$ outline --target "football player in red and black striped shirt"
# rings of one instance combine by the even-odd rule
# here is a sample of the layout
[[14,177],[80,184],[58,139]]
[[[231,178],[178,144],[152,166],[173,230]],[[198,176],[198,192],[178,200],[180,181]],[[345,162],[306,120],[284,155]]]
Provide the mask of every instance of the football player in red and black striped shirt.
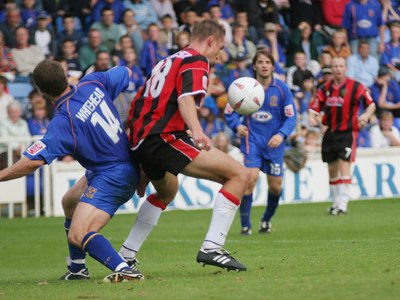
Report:
[[[351,162],[355,161],[356,145],[358,131],[366,125],[373,114],[375,110],[375,105],[370,95],[365,87],[360,83],[350,78],[346,77],[346,62],[344,58],[335,57],[332,61],[333,80],[329,81],[319,88],[316,96],[310,104],[310,125],[316,125],[319,114],[323,111],[322,123],[326,128],[322,143],[322,160],[328,164],[330,191],[333,202],[333,204],[329,211],[333,215],[341,214],[347,212],[347,205],[350,198],[350,191],[351,179],[350,172]],[[358,113],[361,102],[366,111],[359,116]]]
[[[209,74],[209,60],[213,61],[218,57],[220,50],[224,48],[224,29],[218,22],[207,20],[195,24],[192,33],[190,46],[159,62],[152,71],[144,86],[132,102],[129,120],[131,147],[143,170],[156,189],[156,193],[150,195],[141,207],[135,225],[119,252],[128,260],[133,259],[149,233],[156,224],[162,211],[174,198],[178,189],[177,174],[182,173],[186,175],[215,181],[223,185],[216,198],[210,227],[197,257],[199,263],[213,265],[231,270],[246,270],[245,266],[238,262],[223,249],[228,232],[249,180],[248,170],[227,154],[211,147],[211,141],[204,133],[197,117],[197,108],[206,94]],[[187,128],[192,132],[192,137],[187,136]]]

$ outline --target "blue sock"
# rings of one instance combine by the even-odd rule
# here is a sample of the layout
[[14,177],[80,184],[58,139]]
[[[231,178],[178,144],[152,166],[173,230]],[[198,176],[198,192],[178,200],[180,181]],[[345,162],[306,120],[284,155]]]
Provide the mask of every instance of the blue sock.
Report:
[[[86,252],[81,249],[73,245],[68,242],[69,254],[70,260],[70,264],[68,267],[69,270],[74,273],[78,272],[82,269],[86,268],[85,262]],[[66,218],[64,225],[67,236],[68,236],[68,232],[71,224],[71,220],[70,218]]]
[[264,221],[269,222],[275,213],[277,208],[279,204],[279,200],[281,195],[281,193],[280,193],[277,195],[272,194],[269,190],[268,193],[268,201],[266,209],[263,216],[262,221]]
[[130,267],[127,264],[115,250],[107,239],[100,234],[96,232],[90,232],[85,235],[82,241],[82,248],[92,257],[104,265],[108,268],[113,271],[119,271]]
[[240,210],[241,227],[251,227],[250,219],[250,215],[252,204],[252,194],[248,194],[250,195],[244,195],[244,197],[243,197],[239,208]]

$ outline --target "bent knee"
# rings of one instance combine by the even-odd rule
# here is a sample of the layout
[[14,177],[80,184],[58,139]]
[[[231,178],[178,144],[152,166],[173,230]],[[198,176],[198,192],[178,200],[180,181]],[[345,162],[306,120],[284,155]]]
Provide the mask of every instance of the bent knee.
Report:
[[68,242],[73,245],[77,247],[81,248],[82,244],[83,236],[84,238],[84,233],[82,232],[78,232],[71,230],[68,233]]
[[269,192],[273,194],[274,195],[279,195],[281,193],[282,189],[281,185],[271,185],[269,188]]

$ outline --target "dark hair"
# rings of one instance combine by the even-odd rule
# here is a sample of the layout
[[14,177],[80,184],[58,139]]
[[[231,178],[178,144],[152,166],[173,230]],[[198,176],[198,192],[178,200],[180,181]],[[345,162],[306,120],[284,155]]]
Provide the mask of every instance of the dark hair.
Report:
[[74,18],[74,15],[70,13],[67,13],[62,17],[63,21],[68,18]]
[[214,20],[207,20],[207,19],[202,21],[194,24],[191,37],[192,37],[192,40],[197,40],[195,39],[202,40],[207,38],[210,36],[216,36],[219,38],[224,38],[225,36],[225,30],[223,26],[221,24]]
[[6,77],[0,75],[0,83],[4,84],[2,85],[7,85],[7,81]]
[[262,55],[266,56],[271,62],[271,63],[274,67],[275,63],[275,60],[270,51],[266,48],[265,48],[257,51],[253,58],[252,63],[254,65],[255,65],[258,58]]
[[112,11],[113,13],[114,15],[114,13],[113,9],[109,6],[106,6],[102,8],[101,11],[101,16],[103,16],[104,12],[107,11]]
[[161,21],[163,21],[165,19],[172,19],[172,16],[170,14],[166,14],[161,17]]
[[97,60],[98,58],[101,54],[105,54],[110,55],[110,53],[108,51],[104,50],[101,50],[97,51],[95,56]]
[[370,46],[369,45],[369,43],[367,39],[361,39],[360,38],[358,47],[360,47],[362,44]]
[[33,72],[32,78],[34,83],[38,88],[41,92],[53,98],[58,97],[65,91],[68,86],[68,80],[63,68],[60,63],[52,60],[47,59],[39,63],[35,68]]

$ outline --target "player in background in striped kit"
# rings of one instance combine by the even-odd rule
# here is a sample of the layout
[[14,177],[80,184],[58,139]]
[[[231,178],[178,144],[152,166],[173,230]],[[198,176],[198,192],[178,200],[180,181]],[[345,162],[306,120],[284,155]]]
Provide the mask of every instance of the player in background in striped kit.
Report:
[[[159,62],[152,71],[144,86],[132,102],[128,123],[130,128],[130,142],[133,151],[144,172],[151,181],[156,190],[140,207],[135,224],[119,253],[130,263],[135,261],[136,254],[152,229],[156,225],[161,213],[174,198],[178,190],[177,174],[182,173],[188,176],[206,179],[221,183],[222,187],[216,198],[209,230],[197,256],[197,263],[213,265],[229,270],[243,271],[247,268],[223,249],[227,235],[250,177],[246,168],[225,153],[211,147],[211,141],[204,133],[198,119],[196,106],[199,106],[207,91],[210,66],[209,62],[217,59],[224,46],[225,31],[219,23],[211,20],[205,20],[194,25],[189,46]],[[187,128],[192,132],[192,138],[186,133]]]
[[[309,120],[310,124],[316,126],[319,122],[319,116],[323,111],[322,122],[324,134],[322,144],[322,160],[328,164],[330,191],[333,203],[328,212],[333,215],[345,214],[347,210],[350,193],[351,177],[350,173],[351,163],[355,161],[357,134],[359,130],[364,128],[375,111],[375,105],[370,95],[365,87],[360,83],[350,78],[346,77],[346,60],[336,56],[332,61],[333,80],[329,81],[319,88],[316,96],[310,104],[309,115]],[[360,103],[362,103],[365,110],[362,114],[358,115],[359,111]]]

